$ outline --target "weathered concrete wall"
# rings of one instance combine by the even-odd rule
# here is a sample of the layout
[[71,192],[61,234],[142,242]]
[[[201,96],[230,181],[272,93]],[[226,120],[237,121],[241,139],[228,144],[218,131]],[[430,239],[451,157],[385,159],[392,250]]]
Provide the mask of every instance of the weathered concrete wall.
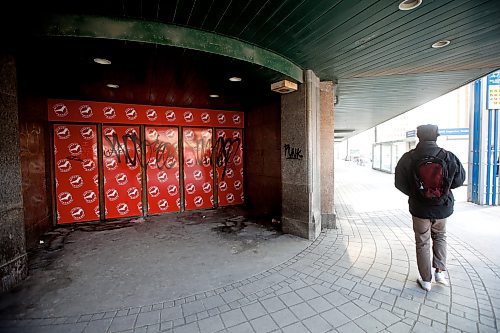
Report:
[[319,155],[320,150],[319,133],[319,80],[313,72],[308,70],[304,72],[305,78],[304,83],[300,85],[298,91],[282,96],[281,101],[282,187],[282,220],[284,232],[310,239],[315,239],[321,231],[320,172],[319,168],[320,164]]
[[0,292],[11,289],[27,275],[27,264],[23,215],[23,206],[19,152],[20,154],[16,74],[16,68],[14,56],[0,52],[0,132],[2,136],[0,147]]
[[245,157],[246,183],[246,199],[249,206],[256,215],[260,215],[268,217],[281,217],[281,139],[280,134],[281,130],[280,103],[280,98],[277,94],[274,98],[260,102],[246,113],[245,145],[246,153]]
[[330,81],[320,82],[320,112],[321,164],[321,219],[323,228],[335,228],[334,191],[334,84]]

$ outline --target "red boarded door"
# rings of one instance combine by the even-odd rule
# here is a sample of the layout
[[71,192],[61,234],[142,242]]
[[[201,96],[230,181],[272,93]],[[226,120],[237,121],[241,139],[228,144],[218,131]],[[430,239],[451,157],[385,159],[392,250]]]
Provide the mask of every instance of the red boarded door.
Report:
[[142,177],[141,156],[139,130],[139,126],[102,126],[103,159],[104,188],[105,204],[105,218],[116,218],[142,215]]
[[219,206],[223,206],[244,204],[243,173],[243,151],[242,130],[238,129],[216,129],[216,135],[217,139],[215,145],[215,161],[217,168],[218,200]]
[[212,149],[212,130],[208,128],[200,128],[186,127],[183,129],[184,177],[185,209],[189,210],[205,208],[210,208],[214,206],[213,189],[213,170],[211,161]]
[[178,127],[145,127],[146,153],[148,200],[148,214],[180,211],[179,171],[178,136]]
[[56,124],[53,126],[54,132],[54,143],[56,202],[57,212],[57,223],[59,224],[98,220],[99,218],[99,199],[98,182],[96,125],[60,125]]

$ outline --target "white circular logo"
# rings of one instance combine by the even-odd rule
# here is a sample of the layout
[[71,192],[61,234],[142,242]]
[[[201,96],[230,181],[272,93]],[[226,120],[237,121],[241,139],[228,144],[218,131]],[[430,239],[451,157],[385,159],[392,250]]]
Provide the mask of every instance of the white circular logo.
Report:
[[201,171],[200,170],[196,170],[193,172],[193,176],[195,180],[201,180],[203,177],[203,175]]
[[125,203],[121,203],[116,206],[117,210],[120,215],[124,215],[128,213],[129,211],[128,205]]
[[226,171],[225,176],[230,179],[234,177],[234,173],[233,169],[229,168]]
[[226,121],[225,115],[223,114],[218,114],[217,119],[220,124],[224,124]]
[[235,198],[233,194],[232,193],[228,193],[226,196],[226,199],[228,203],[233,203]]
[[200,196],[196,196],[194,199],[194,205],[195,203],[196,207],[200,207],[202,206],[204,202],[202,197]]
[[114,201],[118,199],[119,195],[118,191],[116,189],[112,188],[108,190],[107,190],[106,194],[108,199],[111,201]]
[[84,200],[88,203],[91,203],[97,200],[97,197],[94,191],[90,190],[88,190],[84,192],[83,195]]
[[186,165],[189,167],[193,167],[195,164],[195,162],[193,158],[187,158],[186,161]]
[[160,193],[160,191],[158,187],[156,186],[151,186],[148,191],[149,191],[149,194],[153,197],[157,197]]
[[186,192],[191,195],[192,194],[194,193],[196,189],[194,184],[190,183],[186,186]]
[[71,204],[69,203],[73,202],[73,196],[68,192],[63,192],[58,195],[59,201],[62,203],[60,204],[66,205]]
[[165,134],[167,138],[174,138],[176,136],[176,132],[172,129],[169,129],[165,131]]
[[83,105],[79,108],[81,116],[84,118],[88,118],[92,117],[93,114],[92,109],[89,105]]
[[240,189],[242,184],[240,180],[236,180],[234,183],[234,186],[236,190],[239,190]]
[[233,161],[235,165],[240,165],[241,163],[241,157],[239,156],[234,156]]
[[111,127],[108,127],[104,129],[104,135],[107,136],[112,136],[116,134],[116,133],[115,129]]
[[157,131],[154,129],[148,129],[148,137],[149,139],[154,140],[158,139],[159,135]]
[[116,117],[116,112],[113,107],[108,106],[103,108],[103,112],[104,116],[108,119],[112,119]]
[[209,123],[210,121],[210,117],[209,113],[205,112],[201,114],[201,119],[203,123]]
[[167,120],[167,121],[172,122],[176,120],[176,116],[174,111],[170,110],[168,110],[167,112],[166,110],[165,116]]
[[177,186],[172,184],[173,185],[169,185],[167,188],[168,193],[170,196],[174,196],[178,193]]
[[157,178],[159,182],[163,183],[167,181],[168,179],[167,173],[165,171],[161,171],[157,174]]
[[137,117],[137,111],[133,108],[127,108],[125,111],[125,113],[126,117],[130,120],[135,120]]
[[155,121],[157,118],[157,114],[156,110],[152,109],[148,109],[146,112],[146,117],[147,115],[148,120],[153,121]]
[[224,181],[223,181],[219,183],[219,189],[223,192],[227,190],[227,183]]
[[233,131],[233,138],[241,138],[241,134],[240,131]]
[[194,138],[194,133],[193,131],[188,129],[189,130],[185,130],[184,133],[185,138],[189,140],[193,140]]
[[77,156],[81,155],[83,151],[81,145],[78,143],[72,143],[68,145],[68,150],[72,156]]
[[57,164],[58,169],[62,172],[69,172],[72,168],[71,163],[69,160],[65,159],[62,159],[58,161]]
[[150,169],[157,169],[157,161],[155,157],[153,157],[149,159],[148,165]]
[[190,121],[191,123],[194,119],[194,117],[192,113],[192,112],[186,111],[188,112],[184,112],[184,120],[189,123]]
[[127,193],[130,199],[137,199],[139,196],[139,191],[136,187],[132,187],[127,190]]
[[210,183],[209,182],[205,182],[202,186],[202,188],[204,192],[205,193],[209,193],[212,189],[212,187]]
[[240,116],[235,114],[235,115],[232,116],[233,123],[236,124],[240,124],[241,120],[241,117]]
[[160,210],[164,211],[168,209],[169,205],[168,206],[168,201],[165,199],[160,199],[162,200],[158,201],[158,206],[160,209]]
[[105,164],[106,168],[109,170],[115,170],[118,166],[118,165],[117,161],[113,158],[108,158],[110,159],[106,159]]
[[65,126],[58,126],[55,131],[58,138],[63,140],[66,139],[67,139],[71,136],[69,128]]
[[84,182],[82,177],[79,175],[74,175],[70,177],[69,180],[70,183],[73,188],[78,188],[82,186]]
[[71,209],[70,213],[75,220],[80,220],[84,218],[85,216],[84,210],[80,207],[76,207],[72,209]]
[[120,173],[115,176],[115,179],[119,185],[123,185],[127,184],[128,180],[127,175],[124,173]]
[[88,127],[84,127],[82,128],[81,128],[80,132],[82,136],[85,140],[90,140],[94,138],[95,136],[95,134],[92,128]]
[[56,104],[55,106],[54,104],[53,110],[56,115],[56,116],[60,117],[64,117],[68,115],[68,108],[63,104]]

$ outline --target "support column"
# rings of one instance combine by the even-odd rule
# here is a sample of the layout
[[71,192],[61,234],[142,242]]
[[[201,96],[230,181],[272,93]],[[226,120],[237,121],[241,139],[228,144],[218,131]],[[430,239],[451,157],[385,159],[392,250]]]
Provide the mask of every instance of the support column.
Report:
[[320,173],[321,177],[321,219],[323,228],[336,228],[336,219],[334,205],[334,84],[330,81],[320,82],[320,139],[321,152],[320,156],[321,160],[321,169]]
[[21,168],[19,156],[20,151],[16,73],[16,68],[14,56],[0,52],[0,133],[2,133],[2,142],[0,146],[0,292],[9,290],[27,276],[27,260],[25,242],[24,220],[21,179]]
[[320,146],[319,130],[320,100],[319,78],[311,71],[307,69],[304,73],[305,78],[304,83],[300,85],[298,91],[282,96],[281,103],[282,185],[282,217],[283,231],[295,235],[312,240],[316,238],[321,232],[321,197],[320,174],[320,160],[319,156]]

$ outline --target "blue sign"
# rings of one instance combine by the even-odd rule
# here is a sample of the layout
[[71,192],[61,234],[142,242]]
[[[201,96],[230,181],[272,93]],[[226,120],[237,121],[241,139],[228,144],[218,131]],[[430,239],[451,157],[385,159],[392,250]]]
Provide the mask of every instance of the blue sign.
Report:
[[486,90],[487,96],[487,109],[491,110],[492,109],[500,109],[500,71],[491,74],[487,76],[487,86]]
[[469,135],[469,128],[447,128],[445,129],[439,129],[439,134],[442,136],[464,135]]

